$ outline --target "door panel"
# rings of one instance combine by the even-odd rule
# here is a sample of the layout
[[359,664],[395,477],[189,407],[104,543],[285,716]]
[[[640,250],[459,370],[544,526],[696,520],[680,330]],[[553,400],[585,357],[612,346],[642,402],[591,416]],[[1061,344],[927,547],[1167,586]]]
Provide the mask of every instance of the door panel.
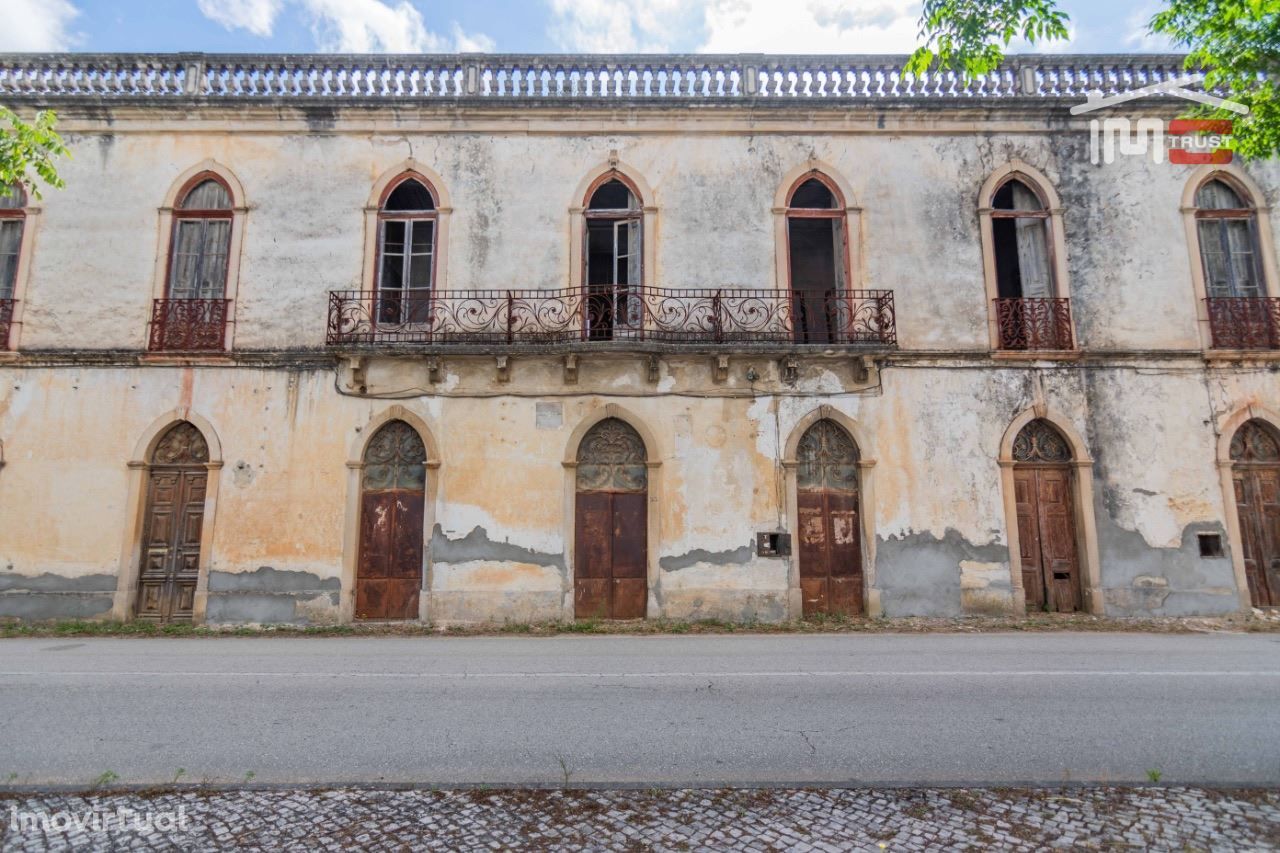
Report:
[[200,551],[207,473],[203,466],[186,468],[152,468],[148,482],[148,499],[143,540],[144,553],[140,572],[136,614],[141,619],[165,621],[188,621],[193,617],[194,596],[199,574]]
[[798,556],[803,615],[828,614],[860,615],[863,611],[863,575],[861,561],[861,541],[857,492],[803,489],[797,492],[800,540]]
[[575,618],[637,619],[645,617],[647,608],[647,492],[579,492],[576,498],[575,541]]
[[417,618],[422,577],[424,492],[414,490],[390,489],[364,492],[362,496],[360,541],[355,590],[355,615],[357,619],[396,620]]
[[1239,523],[1242,539],[1242,555],[1251,604],[1260,607],[1280,606],[1280,467],[1262,466],[1237,466],[1233,473]]
[[1014,468],[1014,488],[1024,591],[1027,607],[1032,610],[1047,609],[1059,612],[1073,612],[1081,609],[1081,585],[1076,533],[1071,495],[1071,470],[1066,467]]

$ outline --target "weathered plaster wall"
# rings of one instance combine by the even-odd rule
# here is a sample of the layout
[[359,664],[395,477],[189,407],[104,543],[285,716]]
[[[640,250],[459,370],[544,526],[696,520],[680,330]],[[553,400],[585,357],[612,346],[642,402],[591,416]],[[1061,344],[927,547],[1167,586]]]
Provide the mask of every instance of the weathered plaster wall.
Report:
[[[1044,172],[1063,197],[1073,308],[1082,345],[1095,348],[1198,348],[1194,301],[1179,203],[1190,168],[1131,158],[1103,167],[1087,163],[1087,134],[1013,123],[1007,133],[975,132],[969,124],[918,134],[781,129],[702,132],[663,121],[636,120],[627,132],[591,130],[542,133],[470,130],[466,119],[422,129],[387,127],[381,131],[264,132],[261,125],[216,123],[196,133],[119,122],[108,128],[83,121],[69,125],[74,158],[64,165],[67,189],[47,195],[41,215],[23,335],[23,348],[71,347],[92,346],[137,348],[143,345],[160,244],[157,209],[181,173],[210,158],[230,169],[244,186],[247,206],[234,339],[239,348],[318,347],[323,343],[327,290],[360,287],[364,258],[364,208],[376,179],[411,157],[437,172],[452,201],[447,288],[562,287],[568,282],[570,206],[581,204],[575,189],[590,170],[607,162],[612,151],[654,189],[657,268],[646,272],[647,281],[671,287],[776,287],[773,198],[787,173],[814,158],[834,167],[861,211],[861,233],[853,236],[864,260],[861,285],[895,290],[901,344],[906,348],[985,349],[987,312],[976,211],[980,186],[993,170],[1017,158]],[[1263,187],[1280,187],[1280,164],[1249,166]]]
[[[856,425],[865,460],[866,566],[886,615],[999,612],[1015,601],[997,452],[1008,423],[1033,406],[1046,407],[1083,436],[1091,454],[1102,601],[1113,614],[1225,612],[1239,605],[1230,558],[1199,558],[1196,534],[1228,531],[1215,453],[1217,424],[1247,404],[1280,411],[1276,364],[1209,366],[1203,362],[1180,200],[1190,169],[1131,158],[1103,167],[1087,163],[1087,132],[1020,117],[998,124],[923,114],[913,132],[812,115],[791,122],[631,115],[623,125],[578,116],[540,123],[509,115],[422,120],[346,115],[308,126],[229,115],[68,120],[67,189],[47,194],[36,229],[19,355],[0,358],[0,617],[104,616],[120,605],[117,577],[134,560],[129,460],[164,413],[191,410],[213,427],[223,450],[204,588],[210,622],[334,621],[350,606],[350,470],[374,420],[399,404],[429,427],[437,450],[424,574],[426,616],[442,620],[565,618],[572,613],[572,433],[612,402],[647,429],[653,458],[650,615],[774,620],[794,613],[794,559],[756,556],[754,533],[791,530],[783,452],[798,423],[824,404]],[[655,383],[638,355],[584,355],[571,386],[557,357],[513,356],[509,381],[499,382],[491,358],[444,356],[444,375],[433,383],[422,358],[374,358],[366,368],[370,398],[350,397],[349,366],[305,357],[323,344],[328,290],[361,287],[366,204],[375,181],[410,157],[439,174],[451,200],[446,288],[565,287],[576,187],[612,154],[653,189],[655,265],[645,280],[670,287],[777,287],[774,196],[787,175],[810,161],[827,163],[860,212],[854,242],[864,286],[894,290],[900,348],[864,383],[847,357],[804,356],[798,383],[782,382],[776,359],[735,354],[727,382],[716,381],[709,355],[663,357]],[[235,349],[287,351],[269,366],[208,360],[186,368],[111,356],[89,363],[22,361],[47,350],[143,348],[161,244],[157,210],[181,173],[209,159],[231,169],[245,189],[245,222],[235,314]],[[1048,365],[990,359],[977,210],[982,181],[1013,159],[1044,172],[1063,199],[1072,310],[1085,360]],[[1271,203],[1280,194],[1280,163],[1247,166]]]
[[[732,363],[730,381],[708,392],[709,359],[670,357],[656,386],[647,383],[640,358],[585,359],[578,386],[565,386],[557,358],[517,358],[510,383],[496,383],[492,359],[450,359],[434,395],[395,401],[428,425],[440,457],[427,553],[428,615],[441,621],[559,619],[572,612],[572,476],[560,462],[573,456],[571,434],[613,402],[652,437],[652,510],[658,517],[649,614],[683,618],[783,619],[787,614],[791,560],[754,555],[755,532],[790,529],[781,452],[800,420],[824,403],[856,424],[875,485],[864,507],[875,535],[867,553],[884,613],[894,615],[1000,611],[1010,605],[1008,537],[996,457],[1000,438],[1015,415],[1040,402],[1074,425],[1093,453],[1103,596],[1108,611],[1117,614],[1226,612],[1238,606],[1230,559],[1200,559],[1194,534],[1226,531],[1215,464],[1214,414],[1248,401],[1280,409],[1274,373],[1205,381],[1203,370],[970,368],[959,366],[886,366],[876,387],[856,392],[838,364],[806,363],[799,382],[779,395],[751,396],[745,368],[756,367],[768,385],[777,365],[742,356]],[[343,376],[326,367],[283,369],[149,367],[1,369],[0,428],[7,462],[0,474],[0,616],[103,616],[109,611],[134,509],[128,506],[127,467],[141,438],[165,413],[189,408],[214,428],[223,453],[207,581],[209,621],[329,621],[339,618],[348,494],[347,462],[393,402],[340,395]],[[371,392],[390,394],[419,381],[420,361],[383,362],[367,376]]]

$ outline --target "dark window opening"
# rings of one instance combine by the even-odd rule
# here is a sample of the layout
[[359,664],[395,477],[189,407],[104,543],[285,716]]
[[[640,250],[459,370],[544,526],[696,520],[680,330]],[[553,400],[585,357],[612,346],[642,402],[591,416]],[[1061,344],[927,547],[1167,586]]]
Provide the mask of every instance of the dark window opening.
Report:
[[1196,194],[1198,235],[1207,293],[1210,298],[1257,297],[1265,295],[1258,266],[1256,223],[1254,212],[1229,185],[1219,180],[1212,180],[1201,187]]
[[383,210],[401,212],[427,211],[435,209],[434,201],[429,191],[419,182],[411,178],[400,183],[389,195]]
[[788,223],[790,281],[794,298],[793,319],[796,341],[802,343],[830,343],[833,339],[833,333],[838,327],[839,297],[844,288],[843,221],[835,217],[790,217]]
[[837,209],[837,201],[834,194],[826,184],[815,178],[811,178],[799,186],[792,195],[790,207],[794,209]]
[[643,283],[642,260],[643,252],[642,221],[638,199],[628,186],[618,179],[612,179],[598,187],[590,197],[586,217],[585,250],[586,322],[588,338],[592,340],[611,340],[640,328],[643,320],[640,294]]
[[1221,534],[1198,534],[1199,553],[1202,558],[1220,557],[1224,556],[1224,553]]
[[1012,299],[1053,297],[1048,238],[1048,217],[1040,198],[1026,185],[1017,179],[1008,181],[996,191],[992,204],[992,235],[995,260],[998,297]]

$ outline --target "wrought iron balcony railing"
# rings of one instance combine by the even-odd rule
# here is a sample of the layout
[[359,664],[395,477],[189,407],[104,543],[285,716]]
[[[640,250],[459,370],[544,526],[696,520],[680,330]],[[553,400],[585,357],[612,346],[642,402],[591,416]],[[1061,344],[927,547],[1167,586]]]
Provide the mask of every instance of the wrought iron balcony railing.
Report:
[[1210,327],[1212,349],[1267,350],[1280,349],[1280,298],[1270,297],[1210,297],[1205,299]]
[[0,298],[0,351],[6,350],[11,347],[11,329],[15,307],[17,300],[10,298]]
[[823,344],[889,346],[897,344],[892,290],[796,293],[781,290],[632,288],[609,286],[554,290],[475,290],[417,294],[394,291],[334,291],[330,295],[327,341],[328,345],[419,344],[532,345],[619,342],[679,345]]
[[230,299],[155,299],[153,305],[148,348],[152,351],[191,352],[220,352],[225,350],[226,330],[229,313]]
[[1073,349],[1073,339],[1069,300],[1065,298],[997,298],[995,302],[999,347],[1003,350],[1044,350],[1063,351]]

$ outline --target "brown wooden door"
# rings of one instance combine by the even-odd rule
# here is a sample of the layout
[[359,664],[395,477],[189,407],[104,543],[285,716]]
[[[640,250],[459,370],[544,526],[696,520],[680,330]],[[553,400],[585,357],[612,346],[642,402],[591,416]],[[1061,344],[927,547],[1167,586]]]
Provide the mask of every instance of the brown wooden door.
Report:
[[647,494],[632,492],[580,492],[577,496],[576,523],[575,618],[639,619],[646,615],[647,591]]
[[827,614],[860,615],[863,611],[863,574],[861,564],[861,545],[856,493],[840,493],[829,491],[799,491],[798,496],[800,531],[799,567],[804,616]]
[[1280,607],[1280,465],[1235,466],[1233,476],[1239,523],[1242,539],[1242,553],[1251,603],[1255,607]]
[[577,453],[574,568],[575,582],[575,618],[638,619],[646,616],[648,583],[647,456],[642,439],[634,429],[620,419],[607,418],[592,428],[584,438]]
[[359,619],[400,620],[417,618],[423,573],[425,489],[425,448],[420,437],[414,429],[402,421],[391,421],[376,433],[366,448],[362,484],[359,551],[355,588],[355,616]]
[[797,448],[797,501],[799,532],[798,558],[803,615],[831,614],[860,615],[863,611],[863,577],[856,447],[848,433],[832,421],[822,420],[806,431]]
[[1081,588],[1074,515],[1071,497],[1072,472],[1068,466],[1038,466],[1034,467],[1014,467],[1015,498],[1024,590],[1028,609],[1044,609],[1060,612],[1072,612],[1081,609]]
[[181,422],[169,429],[161,438],[152,454],[148,480],[136,613],[137,618],[164,622],[192,620],[194,597],[199,575],[201,542],[208,477],[208,449],[202,434],[191,423]]
[[145,524],[143,565],[140,575],[137,614],[139,618],[166,622],[192,620],[194,597],[199,572],[200,547],[208,471],[201,469],[151,469],[149,481],[149,498]]

